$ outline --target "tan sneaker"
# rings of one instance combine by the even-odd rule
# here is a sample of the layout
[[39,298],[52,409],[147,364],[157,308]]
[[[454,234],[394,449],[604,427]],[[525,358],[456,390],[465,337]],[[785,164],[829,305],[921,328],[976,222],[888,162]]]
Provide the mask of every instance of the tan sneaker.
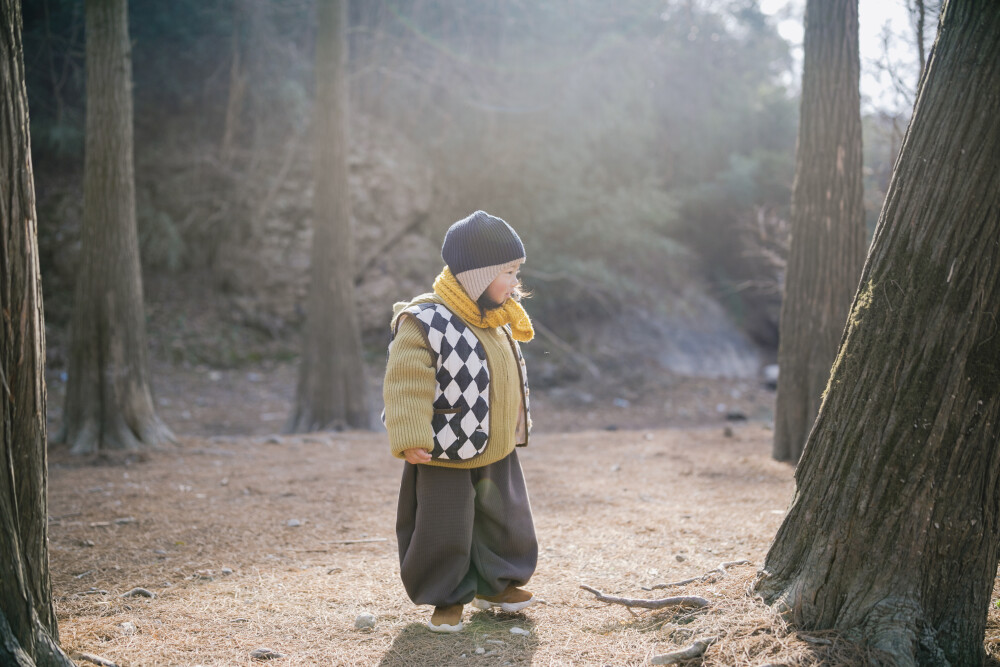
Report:
[[460,632],[463,628],[462,617],[464,609],[464,605],[459,604],[447,606],[436,606],[427,627],[433,632],[446,633]]
[[495,606],[499,606],[504,612],[514,612],[519,611],[529,606],[536,601],[532,593],[523,589],[510,585],[503,593],[493,596],[488,596],[478,595],[472,600],[472,605],[483,610],[487,610]]

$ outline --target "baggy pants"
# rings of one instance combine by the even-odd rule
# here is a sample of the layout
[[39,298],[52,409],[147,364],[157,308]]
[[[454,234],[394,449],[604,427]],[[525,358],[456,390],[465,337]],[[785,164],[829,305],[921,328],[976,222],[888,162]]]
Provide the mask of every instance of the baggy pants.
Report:
[[498,595],[510,585],[522,586],[528,582],[536,567],[538,550],[526,487],[515,450],[502,460],[481,468],[457,469],[406,463],[401,480],[396,529],[399,549],[401,579],[413,603],[440,606],[469,603],[476,595]]

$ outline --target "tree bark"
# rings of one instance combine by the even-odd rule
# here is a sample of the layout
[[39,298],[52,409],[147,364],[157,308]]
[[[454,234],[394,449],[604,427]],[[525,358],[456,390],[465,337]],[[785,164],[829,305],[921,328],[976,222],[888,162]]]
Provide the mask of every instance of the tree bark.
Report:
[[779,363],[773,458],[797,463],[819,407],[863,263],[865,235],[862,175],[862,143],[859,86],[858,0],[809,0],[806,5],[802,96],[791,219],[791,241],[780,320]]
[[295,407],[286,428],[291,433],[347,427],[369,428],[371,424],[368,390],[354,296],[353,239],[349,202],[346,127],[347,114],[346,49],[347,0],[321,0],[317,5],[316,85],[315,120],[316,144],[313,238],[304,343]]
[[147,380],[146,337],[141,274],[135,215],[131,65],[126,0],[86,0],[86,26],[87,100],[84,178],[84,214],[81,232],[81,253],[72,320],[67,392],[63,427],[57,439],[67,442],[75,454],[107,449],[136,449],[172,441],[174,437],[155,412]]
[[20,4],[14,0],[0,0],[0,213],[0,454],[0,665],[73,665],[58,647],[58,631],[51,595],[47,547],[46,460],[46,393],[44,381],[45,342],[37,244],[37,233],[26,92],[24,78]]
[[887,652],[897,665],[980,665],[984,659],[983,641],[988,606],[997,570],[1000,539],[1000,151],[1000,128],[994,114],[1000,107],[1000,3],[956,0],[948,3],[886,199],[826,396],[796,474],[797,493],[770,549],[756,589],[766,600],[777,604],[803,629],[837,629]]

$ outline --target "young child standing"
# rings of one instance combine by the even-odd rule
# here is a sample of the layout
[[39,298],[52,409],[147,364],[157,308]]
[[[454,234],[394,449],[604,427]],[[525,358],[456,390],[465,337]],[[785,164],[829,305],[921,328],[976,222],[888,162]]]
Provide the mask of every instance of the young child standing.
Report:
[[533,574],[537,560],[537,546],[528,495],[514,446],[527,446],[530,427],[527,380],[518,342],[529,342],[534,335],[530,320],[520,304],[519,269],[526,256],[521,239],[505,221],[479,210],[448,228],[441,253],[446,266],[433,283],[433,292],[394,306],[390,347],[384,386],[385,422],[393,455],[405,460],[397,512],[397,532],[402,582],[413,603],[435,606],[428,627],[435,632],[461,631],[464,604],[517,612],[536,601],[523,587]]

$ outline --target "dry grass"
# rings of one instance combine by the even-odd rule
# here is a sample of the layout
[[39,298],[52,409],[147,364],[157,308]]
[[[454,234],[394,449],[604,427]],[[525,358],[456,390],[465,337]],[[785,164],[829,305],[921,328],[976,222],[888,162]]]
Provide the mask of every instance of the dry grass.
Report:
[[[538,570],[530,586],[545,602],[520,614],[466,613],[467,630],[457,635],[435,636],[423,627],[430,609],[410,604],[399,581],[394,528],[395,499],[401,463],[389,457],[383,435],[357,433],[279,438],[188,439],[178,449],[105,465],[85,465],[56,452],[50,460],[50,532],[53,581],[63,645],[69,651],[99,654],[122,665],[252,665],[252,650],[267,646],[286,655],[274,665],[645,665],[652,656],[681,648],[700,636],[720,636],[699,665],[809,665],[864,664],[862,650],[829,634],[830,645],[805,641],[745,591],[757,568],[739,565],[715,583],[700,582],[667,591],[643,592],[643,587],[703,574],[722,562],[746,558],[759,565],[793,491],[792,468],[769,460],[770,432],[750,423],[726,439],[719,428],[645,431],[592,431],[537,436],[521,455],[531,495],[541,549]],[[579,588],[583,582],[607,593],[635,597],[697,593],[714,604],[698,612],[669,610],[632,615],[622,607],[604,605]],[[355,617],[364,611],[377,616],[373,631],[354,630]],[[157,593],[154,599],[120,597],[136,585]],[[514,625],[531,631],[529,637],[510,634]],[[385,539],[346,545],[339,540]]]

